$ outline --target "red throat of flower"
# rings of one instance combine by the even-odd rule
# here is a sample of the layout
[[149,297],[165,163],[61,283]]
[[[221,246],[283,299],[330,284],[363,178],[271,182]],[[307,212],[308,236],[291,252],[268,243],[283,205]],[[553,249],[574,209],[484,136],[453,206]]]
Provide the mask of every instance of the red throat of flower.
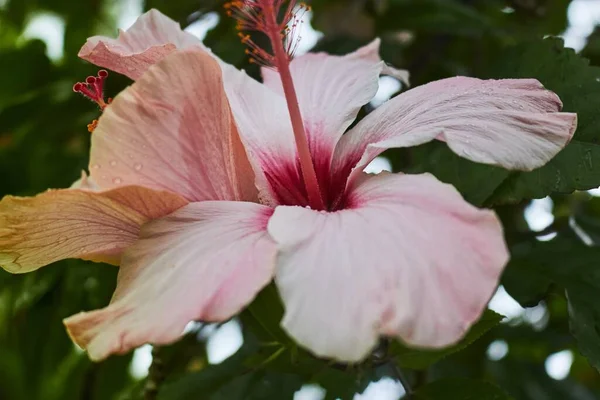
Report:
[[[108,72],[105,70],[100,70],[96,76],[90,76],[86,78],[85,82],[77,82],[73,87],[73,91],[81,94],[98,105],[102,111],[109,105],[111,101],[110,97],[106,102],[104,99],[104,81],[108,76]],[[86,127],[91,134],[96,127],[99,121],[95,120]]]
[[[284,9],[285,0],[246,0],[244,1],[231,1],[224,4],[228,14],[237,20],[237,28],[243,43],[250,48],[246,51],[251,57],[251,61],[276,69],[280,75],[293,129],[303,178],[306,188],[309,203],[312,208],[320,210],[324,209],[324,204],[318,183],[297,98],[296,92],[294,87],[289,64],[300,38],[296,36],[296,31],[301,22],[302,15],[310,8],[304,4],[296,5],[296,1],[289,1]],[[243,31],[252,31],[261,32],[267,36],[271,44],[272,54],[261,48]],[[279,15],[283,15],[282,19],[278,19]]]

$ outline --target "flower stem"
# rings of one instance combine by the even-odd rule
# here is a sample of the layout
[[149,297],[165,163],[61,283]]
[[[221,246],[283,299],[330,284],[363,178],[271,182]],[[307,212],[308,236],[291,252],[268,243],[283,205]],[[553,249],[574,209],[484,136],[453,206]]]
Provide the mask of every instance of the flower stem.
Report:
[[411,386],[399,366],[393,362],[393,367],[396,377],[398,380],[402,385],[403,386],[406,393],[406,398],[410,400],[411,399],[413,398],[413,391]]
[[154,400],[157,398],[160,387],[165,378],[163,361],[161,355],[161,348],[158,346],[154,346],[152,350],[152,363],[149,370],[149,374],[144,388],[144,400]]

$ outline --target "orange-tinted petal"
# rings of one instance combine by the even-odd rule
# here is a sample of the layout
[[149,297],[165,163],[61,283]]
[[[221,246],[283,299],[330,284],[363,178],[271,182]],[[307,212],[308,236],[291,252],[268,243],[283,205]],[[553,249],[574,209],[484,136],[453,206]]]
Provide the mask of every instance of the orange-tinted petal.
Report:
[[177,195],[135,186],[129,186],[109,191],[99,192],[77,189],[51,190],[33,197],[21,197],[5,196],[0,203],[0,266],[10,272],[15,273],[29,272],[56,261],[68,258],[80,258],[117,263],[123,250],[137,239],[141,225],[148,221],[168,214],[185,205],[186,201]]
[[256,200],[257,196],[254,180],[254,175],[235,125],[224,89],[221,70],[217,62],[207,52],[200,50],[185,50],[171,55],[148,70],[141,79],[117,96],[104,112],[92,137],[92,144],[90,166],[91,176],[101,188],[110,188],[133,184],[177,193],[191,201],[218,200]]

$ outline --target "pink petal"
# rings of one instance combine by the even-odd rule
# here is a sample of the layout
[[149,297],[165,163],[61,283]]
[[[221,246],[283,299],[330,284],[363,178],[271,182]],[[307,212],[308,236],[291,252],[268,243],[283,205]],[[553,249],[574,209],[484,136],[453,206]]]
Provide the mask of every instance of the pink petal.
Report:
[[132,27],[125,31],[120,31],[117,39],[101,36],[90,37],[77,55],[82,58],[92,63],[125,75],[134,80],[139,79],[147,69],[175,51],[195,48],[206,51],[219,62],[225,76],[239,77],[242,73],[234,67],[224,62],[210,52],[198,38],[182,30],[179,24],[157,10],[152,9],[139,17]]
[[[367,45],[360,48],[356,51],[345,56],[347,58],[359,58],[365,60],[369,60],[373,62],[381,62],[380,51],[381,40],[377,38]],[[391,76],[399,80],[409,87],[410,84],[409,80],[410,76],[409,71],[397,69],[385,64],[384,63],[381,73],[383,75]]]
[[28,198],[5,196],[0,203],[0,265],[9,272],[16,273],[29,272],[56,261],[68,258],[81,258],[114,263],[118,263],[122,251],[137,239],[141,225],[152,219],[161,217],[172,212],[186,204],[186,201],[177,195],[136,186],[128,186],[108,191],[100,192],[76,189],[53,190]]
[[192,47],[205,48],[195,36],[181,30],[180,25],[155,9],[152,9],[138,18],[134,25],[126,31],[120,31],[117,39],[100,36],[90,37],[77,55],[83,59],[95,64],[125,75],[134,80],[140,78],[147,69],[177,49],[184,49]]
[[104,189],[123,185],[136,184],[156,189],[168,190],[180,194],[190,201],[209,200],[255,200],[257,195],[253,173],[235,126],[224,90],[220,68],[216,61],[206,52],[199,50],[187,50],[173,54],[149,69],[147,73],[129,88],[124,91],[106,108],[92,137],[90,169],[93,180]]
[[308,204],[301,173],[297,161],[297,153],[291,124],[285,98],[271,91],[267,87],[251,78],[243,72],[238,74],[231,73],[226,75],[225,85],[228,98],[243,142],[250,156],[250,160],[253,164],[259,189],[264,202],[270,204]]
[[293,338],[319,356],[350,362],[360,361],[374,348],[380,335],[398,337],[410,345],[436,348],[456,343],[479,317],[496,287],[500,275],[508,257],[501,226],[493,212],[477,209],[465,202],[452,186],[441,183],[430,175],[403,175],[382,174],[362,179],[347,200],[346,209],[333,213],[319,212],[299,207],[278,207],[268,225],[268,231],[277,243],[279,248],[276,279],[286,310],[282,325]]
[[336,148],[332,168],[335,181],[344,181],[354,167],[356,176],[374,158],[387,148],[411,146],[427,142],[436,137],[447,142],[450,148],[459,155],[474,161],[519,170],[530,170],[542,166],[558,153],[570,141],[576,126],[576,114],[559,112],[563,104],[554,93],[544,89],[538,81],[532,79],[510,80],[485,80],[463,77],[456,77],[433,82],[416,88],[399,95],[370,114],[342,138]]
[[69,333],[79,345],[87,349],[92,360],[101,360],[114,353],[123,353],[145,343],[163,344],[172,342],[182,335],[185,326],[190,320],[223,321],[238,313],[271,280],[274,266],[275,246],[265,230],[273,209],[253,203],[223,202],[192,203],[167,217],[150,223],[143,228],[140,240],[125,253],[118,277],[118,285],[111,304],[104,309],[75,315],[65,320]]
[[[296,58],[291,62],[290,67],[303,118],[310,149],[318,178],[322,186],[328,186],[327,179],[334,149],[338,140],[355,119],[360,109],[374,97],[378,89],[378,80],[383,68],[389,73],[407,78],[407,74],[384,65],[379,56],[379,38],[370,44],[346,56],[335,56],[324,53],[310,53]],[[264,84],[283,97],[283,89],[279,75],[274,69],[262,68]]]

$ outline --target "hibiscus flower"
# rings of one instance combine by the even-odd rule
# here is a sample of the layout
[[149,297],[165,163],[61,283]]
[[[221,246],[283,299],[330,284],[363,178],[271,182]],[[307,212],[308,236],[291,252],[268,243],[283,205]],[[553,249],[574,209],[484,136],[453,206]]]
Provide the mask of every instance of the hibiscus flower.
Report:
[[164,15],[152,9],[116,39],[91,37],[80,51],[81,58],[136,80],[109,104],[101,95],[105,71],[74,88],[101,104],[104,113],[93,127],[89,179],[86,175],[72,188],[45,192],[33,198],[5,197],[0,204],[0,264],[9,272],[24,273],[70,256],[120,264],[116,293],[107,308],[78,314],[64,320],[71,337],[97,361],[147,343],[164,344],[178,340],[189,320],[224,321],[239,313],[274,278],[286,311],[281,324],[291,337],[318,356],[350,362],[362,360],[375,346],[380,336],[396,337],[412,346],[441,347],[455,343],[480,316],[494,290],[508,257],[501,224],[492,211],[474,208],[452,187],[427,174],[364,174],[363,169],[385,149],[412,146],[441,139],[457,154],[473,161],[527,171],[545,164],[568,143],[576,127],[576,114],[561,113],[561,100],[535,80],[485,80],[463,77],[449,78],[408,90],[376,109],[348,131],[362,106],[374,98],[380,74],[405,75],[380,61],[377,40],[349,55],[307,54],[290,60],[276,42],[274,56],[260,56],[276,68],[264,68],[262,84],[215,57],[197,40]]

